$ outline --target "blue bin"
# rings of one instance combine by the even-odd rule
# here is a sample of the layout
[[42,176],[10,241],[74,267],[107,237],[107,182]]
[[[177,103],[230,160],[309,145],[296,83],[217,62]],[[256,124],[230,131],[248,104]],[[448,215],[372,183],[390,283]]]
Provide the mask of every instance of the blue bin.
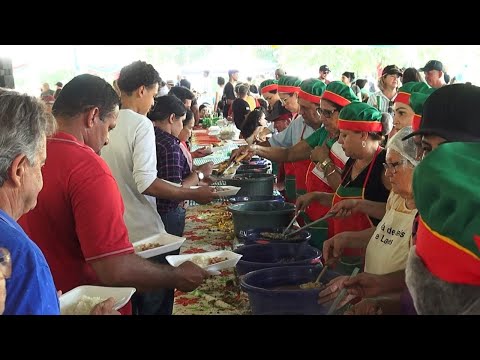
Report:
[[259,244],[247,245],[237,248],[235,252],[243,255],[236,265],[237,274],[242,275],[252,271],[266,268],[282,266],[310,265],[313,263],[318,262],[321,255],[321,251],[305,243],[281,243]]
[[[318,295],[321,289],[309,289],[275,290],[274,288],[281,286],[293,286],[315,281],[322,268],[320,264],[319,266],[294,266],[270,268],[253,271],[241,277],[240,283],[242,290],[248,294],[251,310],[254,315],[323,315],[327,313],[331,304],[329,303],[321,305],[318,304]],[[326,283],[340,274],[327,270],[323,276],[321,282]]]
[[300,243],[305,241],[309,241],[312,237],[309,231],[304,230],[296,234],[291,238],[287,238],[286,240],[272,239],[266,238],[260,234],[266,232],[283,234],[285,227],[266,227],[262,228],[243,230],[239,232],[241,233],[237,237],[239,241],[244,243],[246,245],[254,244],[283,243]]

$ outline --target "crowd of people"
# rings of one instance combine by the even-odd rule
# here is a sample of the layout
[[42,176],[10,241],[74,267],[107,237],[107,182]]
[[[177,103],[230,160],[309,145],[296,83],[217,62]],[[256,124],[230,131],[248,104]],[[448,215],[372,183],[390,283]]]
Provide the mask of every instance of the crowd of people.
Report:
[[172,315],[174,290],[193,291],[209,276],[204,269],[188,261],[176,267],[167,264],[166,253],[147,260],[135,254],[133,244],[161,232],[183,236],[189,199],[205,205],[217,197],[210,186],[213,162],[196,167],[192,158],[208,155],[203,149],[191,153],[188,143],[195,125],[213,110],[235,124],[248,144],[232,152],[231,160],[245,153],[270,159],[278,165],[280,179],[283,173],[286,200],[295,203],[301,225],[331,214],[331,218],[312,227],[312,244],[323,251],[323,260],[333,267],[345,258],[356,258],[364,271],[355,277],[338,276],[319,294],[319,303],[330,302],[345,288],[349,294],[339,306],[350,305],[347,314],[480,314],[480,224],[479,211],[480,130],[476,120],[476,108],[480,98],[480,88],[470,84],[450,84],[443,63],[434,59],[418,70],[424,73],[425,83],[419,72],[392,65],[383,67],[376,92],[364,91],[367,82],[359,82],[352,71],[343,72],[341,80],[328,80],[329,66],[321,65],[318,77],[303,80],[277,68],[274,79],[266,79],[257,87],[249,80],[239,84],[239,70],[229,70],[227,82],[219,76],[217,93],[191,92],[189,81],[164,81],[152,65],[140,60],[123,67],[113,85],[98,76],[81,74],[64,84],[57,83],[57,93],[44,84],[40,99],[0,88],[0,309],[5,314],[60,314],[58,295],[83,284],[136,287],[137,291],[129,304],[116,312],[112,297],[93,307],[92,314]]

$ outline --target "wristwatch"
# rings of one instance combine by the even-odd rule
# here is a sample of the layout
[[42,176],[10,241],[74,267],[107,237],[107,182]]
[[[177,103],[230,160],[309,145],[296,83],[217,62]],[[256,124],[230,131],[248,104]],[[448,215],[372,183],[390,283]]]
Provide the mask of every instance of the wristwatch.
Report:
[[195,173],[196,173],[199,180],[200,181],[202,181],[203,180],[205,176],[204,176],[203,172],[199,171],[196,170]]
[[331,159],[327,157],[321,164],[320,167],[323,168],[321,169],[325,171],[326,167],[331,163],[332,163],[332,160]]

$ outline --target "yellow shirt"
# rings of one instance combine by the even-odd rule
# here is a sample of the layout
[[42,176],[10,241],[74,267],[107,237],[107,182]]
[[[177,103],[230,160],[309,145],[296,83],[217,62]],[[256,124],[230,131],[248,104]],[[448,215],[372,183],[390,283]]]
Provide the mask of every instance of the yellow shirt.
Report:
[[406,208],[404,199],[397,194],[391,192],[387,201],[386,212],[384,217],[378,225],[368,244],[366,251],[365,264],[365,272],[380,275],[389,273],[405,269],[408,254],[411,244],[413,222],[417,213],[416,209],[410,210]]
[[249,104],[250,110],[251,111],[253,111],[256,107],[256,103],[255,98],[251,97],[253,96],[248,95],[245,99],[245,101]]

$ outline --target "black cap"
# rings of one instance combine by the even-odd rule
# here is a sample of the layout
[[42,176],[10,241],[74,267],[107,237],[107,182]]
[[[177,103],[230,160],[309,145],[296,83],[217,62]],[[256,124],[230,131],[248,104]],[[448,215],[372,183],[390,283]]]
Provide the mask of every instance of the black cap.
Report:
[[61,87],[63,87],[63,86],[62,82],[58,82],[54,85]]
[[423,113],[419,129],[405,137],[404,140],[416,135],[434,135],[442,137],[451,142],[480,142],[480,129],[478,115],[478,104],[480,104],[480,87],[464,84],[454,84],[442,87],[431,94],[424,104],[423,109]]
[[397,74],[402,77],[403,73],[396,65],[388,65],[386,66],[385,66],[382,72],[382,76],[387,75],[392,75]]
[[330,70],[328,66],[329,65],[321,65],[319,71],[322,72],[330,72]]
[[445,72],[444,66],[443,66],[442,62],[441,62],[437,60],[431,60],[427,62],[427,63],[424,67],[419,69],[420,71],[427,72],[432,70],[436,70],[440,71]]

